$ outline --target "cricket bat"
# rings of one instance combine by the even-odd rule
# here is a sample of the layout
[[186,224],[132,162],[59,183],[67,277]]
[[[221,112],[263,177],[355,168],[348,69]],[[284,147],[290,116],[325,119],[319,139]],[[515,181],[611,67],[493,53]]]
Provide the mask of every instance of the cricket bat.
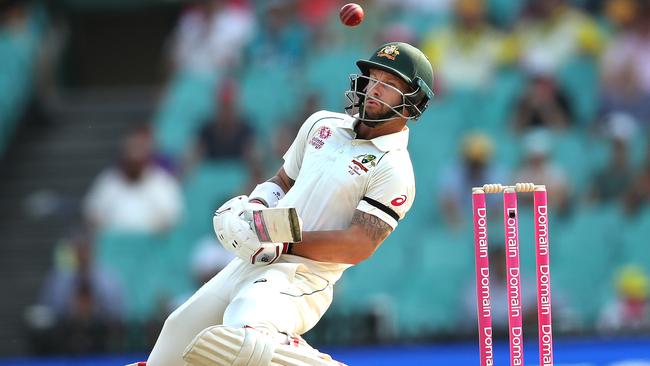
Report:
[[252,218],[251,225],[257,236],[260,242],[281,243],[294,243],[302,241],[302,223],[297,213],[295,208],[267,208],[252,211]]

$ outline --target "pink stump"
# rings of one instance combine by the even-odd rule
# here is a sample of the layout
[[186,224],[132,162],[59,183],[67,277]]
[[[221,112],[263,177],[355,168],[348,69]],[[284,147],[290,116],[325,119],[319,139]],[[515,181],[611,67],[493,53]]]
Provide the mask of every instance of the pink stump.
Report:
[[480,366],[490,366],[494,364],[493,359],[492,326],[490,298],[488,244],[487,221],[486,198],[484,191],[477,191],[472,194],[473,206],[474,239],[476,270],[476,281],[477,303],[479,339]]
[[517,193],[512,189],[506,189],[504,192],[504,215],[507,285],[509,325],[510,355],[510,366],[524,365],[523,342],[522,313],[520,275],[519,240],[518,229]]
[[538,188],[534,193],[534,209],[536,253],[537,281],[538,330],[539,340],[540,362],[540,366],[553,366],[553,349],[552,332],[550,270],[549,262],[550,264],[548,232],[547,193],[545,189]]

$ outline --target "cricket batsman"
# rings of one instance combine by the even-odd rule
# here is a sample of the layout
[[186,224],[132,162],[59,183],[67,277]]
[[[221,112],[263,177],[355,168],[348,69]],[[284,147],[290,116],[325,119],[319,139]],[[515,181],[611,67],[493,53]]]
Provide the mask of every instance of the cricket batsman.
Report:
[[[228,201],[217,210],[213,221],[220,243],[237,256],[227,267],[198,290],[191,298],[168,317],[146,364],[150,366],[301,365],[341,365],[330,357],[310,347],[300,336],[315,326],[332,302],[333,286],[346,269],[370,257],[408,212],[415,198],[414,176],[407,147],[409,132],[406,121],[419,119],[432,97],[433,74],[431,64],[421,51],[407,43],[393,42],[381,46],[366,60],[356,61],[361,73],[350,76],[351,88],[345,93],[350,102],[345,114],[326,111],[316,112],[305,121],[283,159],[284,163],[275,176],[259,185],[247,196],[239,196]],[[302,220],[302,241],[293,244],[261,242],[251,221],[250,211],[274,207],[294,208]]]

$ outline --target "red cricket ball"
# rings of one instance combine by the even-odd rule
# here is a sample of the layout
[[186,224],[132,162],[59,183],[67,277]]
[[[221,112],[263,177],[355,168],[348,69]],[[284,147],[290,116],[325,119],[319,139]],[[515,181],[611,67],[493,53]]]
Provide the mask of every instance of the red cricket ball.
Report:
[[358,25],[362,22],[364,17],[364,13],[363,8],[359,5],[355,3],[348,3],[341,8],[339,13],[340,19],[343,24],[347,26],[353,27]]

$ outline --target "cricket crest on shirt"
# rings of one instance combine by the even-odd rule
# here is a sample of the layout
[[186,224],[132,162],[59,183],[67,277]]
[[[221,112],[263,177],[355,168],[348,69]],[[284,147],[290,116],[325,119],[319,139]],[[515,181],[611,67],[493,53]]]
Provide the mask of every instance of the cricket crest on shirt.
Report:
[[321,149],[324,145],[326,140],[332,135],[332,131],[329,127],[325,126],[323,126],[318,129],[316,133],[311,139],[309,142],[310,145],[314,146],[315,149]]
[[372,168],[376,166],[376,156],[371,154],[362,154],[354,157],[348,167],[349,168],[348,173],[351,175],[361,175],[366,173]]

